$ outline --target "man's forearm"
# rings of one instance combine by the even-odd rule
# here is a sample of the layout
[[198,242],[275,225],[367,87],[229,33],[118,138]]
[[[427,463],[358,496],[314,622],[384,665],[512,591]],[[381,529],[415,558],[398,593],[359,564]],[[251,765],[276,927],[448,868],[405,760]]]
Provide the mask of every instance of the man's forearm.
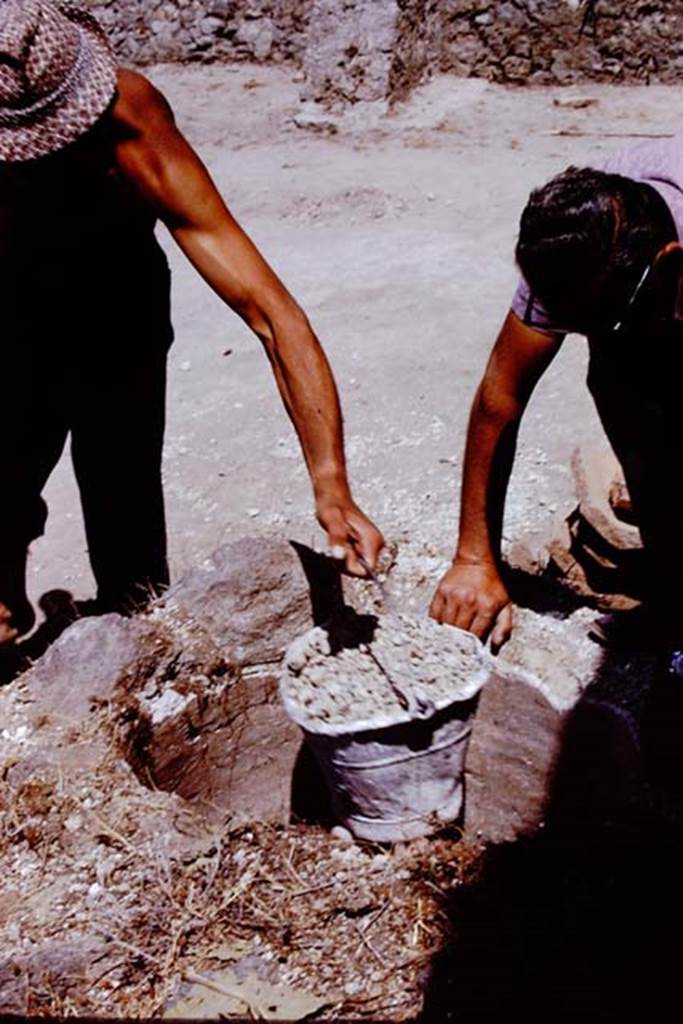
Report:
[[343,425],[338,393],[327,358],[306,317],[293,302],[292,307],[272,316],[267,329],[257,330],[267,352],[284,405],[298,435],[316,498],[325,493],[348,497],[349,489],[344,452]]
[[484,641],[490,636],[492,647],[497,649],[509,638],[512,627],[512,604],[500,572],[501,537],[506,494],[513,462],[520,420],[536,383],[557,350],[559,342],[527,327],[511,311],[506,318],[490,356],[470,413],[461,494],[460,530],[454,561],[440,580],[430,607],[430,614],[438,621],[471,631]]
[[462,561],[499,563],[505,499],[514,457],[521,412],[519,404],[512,397],[487,397],[486,385],[482,383],[473,403],[468,429],[461,496],[460,526],[456,557]]
[[[283,403],[298,435],[316,496],[324,489],[333,490],[339,496],[349,496],[344,453],[342,419],[338,395],[329,363],[303,311],[236,223],[230,233],[223,230],[208,232],[176,228],[173,233],[177,242],[214,291],[238,314],[261,341],[269,359]],[[233,270],[240,266],[240,277]]]

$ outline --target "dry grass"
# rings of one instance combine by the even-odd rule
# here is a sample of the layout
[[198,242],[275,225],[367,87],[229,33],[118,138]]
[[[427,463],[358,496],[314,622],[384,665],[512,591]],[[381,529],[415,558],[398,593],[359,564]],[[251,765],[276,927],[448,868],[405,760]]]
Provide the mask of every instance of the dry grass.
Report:
[[[112,750],[101,746],[96,763],[79,768],[77,756],[66,770],[57,764],[37,766],[27,776],[20,758],[6,758],[0,789],[0,1010],[37,1015],[156,1016],[193,986],[203,985],[227,996],[229,990],[217,977],[228,962],[271,983],[316,993],[324,1003],[319,1019],[378,1017],[400,1022],[420,1010],[422,986],[431,959],[442,946],[449,927],[444,903],[475,855],[451,839],[419,841],[390,849],[345,843],[317,828],[264,826],[209,828],[174,796],[145,789]],[[243,1000],[239,1012],[259,1016],[262,1009]],[[72,751],[78,748],[79,737],[72,736]]]

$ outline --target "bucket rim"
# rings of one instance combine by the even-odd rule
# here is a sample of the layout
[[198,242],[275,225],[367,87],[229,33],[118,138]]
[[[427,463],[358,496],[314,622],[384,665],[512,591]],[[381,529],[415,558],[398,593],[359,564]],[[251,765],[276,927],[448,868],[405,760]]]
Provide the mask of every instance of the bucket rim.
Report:
[[[428,722],[437,714],[454,705],[469,702],[480,692],[492,674],[491,658],[483,643],[473,634],[454,626],[446,626],[466,636],[471,644],[473,658],[478,660],[479,666],[472,676],[459,690],[457,696],[450,694],[433,701],[434,713],[426,718],[417,716],[401,708],[397,708],[391,712],[380,713],[370,718],[352,720],[337,723],[311,719],[296,701],[292,699],[288,689],[291,674],[286,663],[287,653],[283,659],[279,680],[279,692],[286,712],[292,721],[309,734],[333,738],[353,734],[382,730],[401,725]],[[303,632],[302,637],[320,626]]]

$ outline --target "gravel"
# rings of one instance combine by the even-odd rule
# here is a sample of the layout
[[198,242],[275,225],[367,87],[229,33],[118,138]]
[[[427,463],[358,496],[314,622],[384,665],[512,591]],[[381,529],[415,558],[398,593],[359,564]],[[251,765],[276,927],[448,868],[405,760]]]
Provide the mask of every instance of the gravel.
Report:
[[300,724],[314,726],[322,722],[338,725],[392,716],[399,720],[410,717],[412,706],[443,706],[452,700],[471,698],[481,686],[485,656],[483,647],[473,636],[453,627],[441,625],[428,618],[417,618],[403,614],[357,616],[326,627],[316,627],[292,642],[285,656],[282,684],[286,702],[294,706]]

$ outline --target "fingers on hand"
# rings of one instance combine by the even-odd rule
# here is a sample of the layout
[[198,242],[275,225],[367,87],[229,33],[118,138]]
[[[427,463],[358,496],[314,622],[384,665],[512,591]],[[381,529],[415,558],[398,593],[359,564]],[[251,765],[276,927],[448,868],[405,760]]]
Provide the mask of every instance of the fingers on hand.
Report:
[[459,589],[447,596],[447,622],[463,630],[471,631],[478,616],[478,606],[476,594],[466,589]]
[[430,605],[429,612],[430,617],[434,618],[437,622],[444,623],[445,602],[440,589],[437,589]]
[[440,623],[452,625],[468,630],[475,616],[476,611],[474,601],[457,591],[453,591],[446,587],[440,585],[435,594],[430,609],[430,615]]
[[330,553],[333,557],[344,557],[347,548],[349,537],[349,533],[347,525],[343,516],[337,507],[328,511],[321,523],[327,534]]
[[495,625],[491,635],[491,648],[495,654],[507,641],[512,633],[513,623],[513,612],[512,605],[508,603],[500,612],[497,617]]
[[[356,554],[360,555],[367,565],[373,570],[376,566],[379,555],[384,545],[384,539],[382,535],[371,522],[361,515],[350,514],[347,520],[348,539]],[[362,574],[366,575],[366,571],[362,568]]]
[[381,532],[373,526],[369,524],[368,529],[361,532],[360,541],[361,549],[364,556],[372,568],[376,566],[380,553],[384,546],[385,541]]
[[460,588],[454,590],[441,586],[435,594],[430,607],[430,615],[439,622],[452,625],[472,633],[484,641],[491,635],[492,645],[502,646],[510,636],[512,628],[512,612],[511,605],[507,604],[501,609],[494,601],[484,600],[473,591]]
[[367,566],[372,570],[376,567],[379,555],[384,545],[384,538],[372,523],[363,516],[350,515],[346,520],[347,538],[347,558],[346,565],[347,571],[355,575],[367,576]]
[[366,578],[368,574],[364,564],[359,559],[354,548],[350,546],[347,551],[345,567],[346,571],[351,575]]
[[366,572],[358,557],[356,548],[361,550],[358,544],[355,531],[351,528],[341,510],[335,509],[328,514],[323,524],[327,534],[330,556],[340,561],[345,560],[345,570],[354,575],[365,576]]
[[469,631],[483,641],[486,641],[491,631],[494,624],[493,615],[489,612],[479,611],[470,624]]

